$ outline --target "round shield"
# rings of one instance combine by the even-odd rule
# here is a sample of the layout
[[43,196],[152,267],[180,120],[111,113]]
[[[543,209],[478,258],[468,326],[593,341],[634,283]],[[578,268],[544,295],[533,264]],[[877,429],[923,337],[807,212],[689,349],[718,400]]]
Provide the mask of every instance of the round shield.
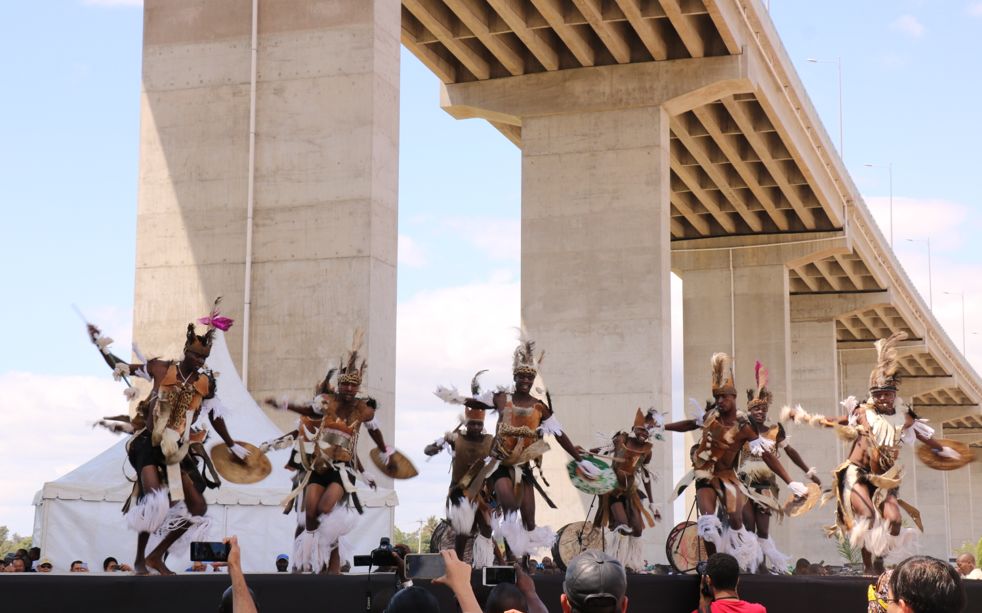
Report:
[[242,484],[258,483],[271,473],[271,465],[268,457],[252,444],[240,441],[235,441],[251,452],[244,462],[232,454],[224,443],[217,444],[211,448],[210,455],[216,469],[223,479],[230,482]]
[[602,551],[604,547],[603,531],[591,522],[574,522],[564,526],[558,531],[552,549],[553,560],[560,569],[565,571],[568,562],[581,553],[589,549]]
[[600,458],[585,453],[582,458],[599,468],[600,474],[595,480],[584,477],[575,460],[571,461],[567,464],[567,470],[574,487],[583,492],[593,495],[603,495],[615,489],[618,485],[617,476],[610,464]]
[[797,497],[792,494],[784,504],[782,510],[785,514],[791,517],[798,517],[808,512],[820,501],[822,494],[820,487],[812,481],[807,486],[807,494],[803,497]]
[[917,450],[917,455],[922,462],[931,468],[938,470],[954,470],[962,467],[975,460],[975,456],[974,451],[966,444],[961,442],[949,439],[935,439],[939,443],[944,446],[952,449],[960,454],[960,458],[956,459],[945,458],[936,454],[932,448],[925,444],[918,445]]
[[409,459],[405,455],[398,451],[394,451],[388,464],[382,461],[382,453],[377,447],[370,450],[370,456],[373,462],[380,472],[389,477],[396,479],[409,479],[418,475],[418,471]]
[[[429,542],[429,553],[438,553],[444,550],[450,549],[451,550],[455,549],[455,542],[456,534],[452,526],[446,519],[442,519],[434,529]],[[474,536],[469,536],[464,549],[463,561],[472,563],[473,557],[473,552]]]
[[666,555],[669,563],[676,572],[687,574],[695,573],[699,562],[708,559],[705,543],[698,535],[697,523],[689,521],[679,523],[673,528],[666,541]]

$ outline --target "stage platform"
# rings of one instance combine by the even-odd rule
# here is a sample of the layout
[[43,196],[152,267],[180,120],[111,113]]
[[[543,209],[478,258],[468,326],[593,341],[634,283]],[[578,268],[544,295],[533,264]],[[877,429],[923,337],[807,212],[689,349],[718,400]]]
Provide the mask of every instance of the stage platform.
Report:
[[[230,585],[225,574],[180,575],[169,577],[135,577],[124,574],[69,574],[51,575],[28,573],[24,574],[0,574],[0,592],[5,610],[49,612],[74,611],[108,613],[214,613],[224,590]],[[261,612],[355,613],[366,610],[366,593],[373,593],[372,611],[382,611],[394,591],[393,575],[375,574],[369,584],[365,575],[335,577],[280,574],[254,574],[247,576],[247,583],[256,592]],[[740,594],[744,599],[763,604],[769,612],[817,613],[865,611],[868,578],[850,577],[803,577],[745,576],[740,583]],[[629,612],[690,613],[697,604],[697,580],[695,576],[666,576],[634,575],[629,578]],[[538,593],[551,612],[559,613],[562,574],[535,576]],[[454,613],[458,610],[449,589],[418,580],[417,585],[431,590],[439,599],[443,613]],[[968,600],[966,611],[982,611],[982,581],[966,581]],[[489,588],[476,585],[477,596],[482,602]]]

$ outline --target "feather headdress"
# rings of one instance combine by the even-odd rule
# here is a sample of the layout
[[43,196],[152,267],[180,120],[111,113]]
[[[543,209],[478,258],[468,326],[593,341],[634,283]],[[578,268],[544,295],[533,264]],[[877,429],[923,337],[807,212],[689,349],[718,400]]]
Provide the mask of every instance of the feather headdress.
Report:
[[321,394],[330,393],[334,393],[335,390],[332,384],[332,380],[338,371],[338,369],[331,367],[328,371],[324,379],[315,386],[315,396]]
[[357,385],[361,385],[363,376],[367,363],[363,358],[359,365],[359,351],[361,350],[364,340],[364,329],[360,328],[355,328],[351,349],[347,354],[340,362],[341,366],[338,372],[338,383],[349,383]]
[[712,372],[712,392],[714,397],[722,395],[737,395],[732,369],[732,359],[725,353],[714,353],[711,360]]
[[513,356],[513,374],[519,374],[521,373],[535,375],[544,357],[544,351],[540,352],[537,358],[535,355],[535,342],[528,335],[524,327],[519,329],[519,344],[514,351]]
[[756,389],[747,389],[748,404],[747,408],[749,410],[758,406],[769,406],[773,399],[773,394],[767,387],[769,371],[764,367],[759,360],[755,362],[755,373]]
[[197,319],[197,323],[207,326],[207,331],[202,335],[197,335],[194,322],[188,324],[186,335],[185,351],[190,350],[204,357],[209,357],[216,329],[226,331],[231,327],[234,321],[229,318],[220,315],[219,306],[223,297],[219,296],[214,301],[212,310],[207,316]]
[[900,384],[900,378],[897,372],[899,368],[898,353],[898,344],[907,338],[907,334],[901,331],[893,334],[887,338],[876,341],[875,346],[877,353],[877,362],[871,373],[869,383],[870,391],[884,390],[897,391]]

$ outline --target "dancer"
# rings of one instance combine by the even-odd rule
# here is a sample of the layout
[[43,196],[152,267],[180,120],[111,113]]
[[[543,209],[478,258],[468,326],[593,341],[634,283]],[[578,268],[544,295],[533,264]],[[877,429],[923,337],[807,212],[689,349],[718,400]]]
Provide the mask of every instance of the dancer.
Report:
[[[833,471],[835,496],[837,501],[836,524],[827,529],[828,535],[850,540],[851,547],[861,547],[865,573],[871,574],[883,572],[883,558],[892,553],[903,554],[913,547],[917,532],[910,528],[903,529],[900,509],[905,510],[923,532],[919,510],[898,497],[903,474],[902,465],[897,462],[901,446],[919,440],[929,447],[940,463],[947,463],[950,469],[968,461],[960,453],[936,440],[932,429],[897,397],[900,381],[898,374],[897,346],[907,335],[901,332],[876,341],[877,361],[869,380],[869,398],[860,405],[853,396],[840,403],[849,414],[830,418],[820,414],[813,415],[799,407],[782,409],[781,421],[791,419],[796,423],[837,429],[841,435],[853,443],[848,458]],[[899,409],[903,410],[901,419],[890,419]]]
[[[660,506],[655,503],[652,495],[651,482],[656,478],[647,468],[652,456],[651,437],[664,430],[663,416],[652,408],[643,414],[638,407],[632,427],[629,431],[619,431],[613,435],[610,444],[592,451],[613,456],[612,467],[617,478],[617,485],[614,490],[600,496],[598,511],[594,519],[594,524],[599,527],[607,526],[611,530],[608,534],[607,551],[621,562],[627,570],[639,571],[643,569],[644,563],[640,539],[646,524],[652,528],[661,518]],[[640,491],[639,485],[643,485],[644,492]]]
[[339,368],[337,392],[330,385],[331,372],[326,378],[313,402],[301,406],[267,398],[267,403],[282,410],[289,410],[316,421],[316,434],[308,439],[306,423],[299,426],[297,456],[304,471],[300,482],[284,503],[289,504],[299,495],[303,495],[304,529],[295,539],[292,562],[295,571],[321,573],[325,568],[329,574],[340,574],[342,552],[338,551],[342,537],[353,529],[362,510],[355,484],[361,467],[357,457],[357,445],[360,429],[363,424],[380,451],[384,462],[389,462],[396,452],[386,445],[375,415],[376,408],[374,399],[358,397],[366,366],[364,359],[359,365],[359,353],[364,338],[361,329],[355,331],[352,347]]
[[[490,519],[489,493],[485,487],[473,493],[473,499],[468,494],[469,482],[467,478],[472,468],[478,464],[483,465],[485,458],[489,456],[494,437],[484,431],[485,409],[465,407],[463,422],[424,449],[426,456],[434,456],[447,447],[452,457],[451,483],[446,503],[447,519],[456,533],[454,547],[459,558],[464,559],[466,545],[470,536],[476,532],[472,553],[472,564],[475,569],[494,565],[496,549],[492,539],[492,530]],[[478,377],[485,371],[481,371],[472,379],[472,395],[479,395]]]
[[[745,572],[754,572],[764,558],[759,541],[743,524],[743,509],[748,498],[775,509],[776,503],[749,490],[736,474],[740,453],[745,444],[752,455],[760,456],[765,464],[788,484],[788,488],[797,496],[804,496],[808,491],[802,483],[792,480],[772,452],[774,445],[773,441],[759,435],[744,413],[737,411],[736,404],[737,393],[732,375],[730,357],[723,353],[715,353],[712,358],[712,392],[714,400],[697,418],[666,424],[665,430],[680,432],[702,429],[701,439],[694,453],[693,468],[676,487],[676,498],[694,480],[696,489],[696,502],[699,514],[697,522],[699,535],[705,542],[708,553],[713,554],[718,550],[735,556]],[[717,503],[725,510],[728,521],[725,528],[717,515]]]
[[[224,420],[224,408],[216,396],[215,375],[205,367],[216,329],[227,330],[233,322],[218,313],[219,297],[211,314],[197,321],[207,326],[205,335],[197,335],[194,323],[188,323],[183,359],[179,362],[151,359],[141,363],[129,364],[109,351],[112,340],[103,336],[96,326],[88,324],[90,337],[118,380],[137,375],[152,383],[151,393],[138,405],[135,417],[125,430],[132,434],[127,444],[128,459],[138,475],[133,492],[123,508],[129,527],[138,532],[134,573],[145,576],[151,570],[167,575],[173,574],[164,563],[164,553],[178,541],[202,540],[210,525],[203,493],[206,486],[217,487],[217,479],[206,480],[189,451],[193,447],[192,430],[201,413],[206,413],[213,427],[238,460],[245,460],[250,452],[231,438]],[[146,551],[151,535],[160,540],[147,556]],[[135,398],[135,387],[127,390],[127,398]]]
[[[758,360],[755,364],[756,389],[747,389],[748,404],[747,409],[751,424],[759,436],[774,444],[773,455],[778,458],[782,449],[793,462],[816,484],[821,486],[816,469],[807,465],[799,454],[789,443],[790,439],[781,424],[771,424],[767,422],[767,413],[774,396],[767,387],[768,372]],[[750,532],[755,533],[765,558],[763,568],[778,574],[787,574],[790,558],[779,551],[769,534],[770,520],[775,507],[749,498],[743,509],[744,524]],[[776,475],[761,457],[751,453],[747,443],[741,456],[739,475],[749,489],[760,497],[767,498],[777,505],[779,488]]]
[[555,414],[547,391],[538,370],[543,355],[535,356],[533,341],[526,338],[523,332],[520,343],[513,355],[514,391],[488,391],[479,398],[464,398],[453,388],[438,387],[435,394],[446,402],[464,405],[473,409],[498,411],[499,416],[490,455],[471,469],[465,477],[469,482],[467,497],[473,499],[486,482],[490,482],[498,506],[492,518],[495,534],[504,538],[512,554],[523,560],[533,550],[552,546],[555,532],[546,527],[536,527],[534,489],[538,491],[550,506],[554,506],[533,476],[532,464],[540,465],[542,456],[550,447],[542,438],[550,433],[577,462],[579,469],[588,479],[600,473],[595,465],[583,459],[578,449],[569,439]]

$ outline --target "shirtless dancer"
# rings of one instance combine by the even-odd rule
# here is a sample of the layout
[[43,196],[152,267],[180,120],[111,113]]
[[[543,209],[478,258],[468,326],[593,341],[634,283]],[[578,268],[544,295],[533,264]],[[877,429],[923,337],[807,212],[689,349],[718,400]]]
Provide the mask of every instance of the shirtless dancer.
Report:
[[[773,453],[774,442],[760,436],[744,413],[736,410],[736,391],[728,355],[717,352],[712,359],[712,390],[714,402],[708,406],[706,412],[697,418],[666,424],[665,430],[683,432],[701,429],[701,438],[693,459],[693,469],[676,487],[676,497],[694,480],[696,488],[696,503],[699,511],[698,534],[705,542],[709,555],[719,550],[735,556],[744,572],[754,572],[763,560],[763,554],[756,536],[746,529],[743,522],[743,510],[749,498],[776,509],[776,503],[758,495],[747,488],[737,475],[738,462],[745,445],[752,455],[759,456],[768,467],[785,481],[796,496],[804,496],[808,491],[802,483],[793,481]],[[724,508],[728,521],[724,527],[717,514],[717,504]]]
[[[830,418],[820,415],[811,415],[799,407],[782,409],[782,421],[788,419],[818,427],[837,428],[844,437],[852,440],[852,447],[846,461],[834,470],[834,489],[837,499],[836,524],[828,529],[828,534],[850,539],[852,547],[861,547],[865,573],[876,574],[883,572],[883,558],[893,552],[910,549],[917,535],[913,529],[902,529],[901,507],[905,510],[920,528],[920,515],[916,508],[898,497],[903,474],[902,465],[897,462],[901,446],[919,440],[930,447],[938,457],[959,460],[961,455],[933,438],[934,431],[897,397],[900,380],[898,375],[897,346],[907,335],[901,332],[876,342],[877,363],[870,377],[870,397],[859,405],[853,396],[842,403],[849,414]],[[898,407],[903,408],[903,417],[895,419]]]

